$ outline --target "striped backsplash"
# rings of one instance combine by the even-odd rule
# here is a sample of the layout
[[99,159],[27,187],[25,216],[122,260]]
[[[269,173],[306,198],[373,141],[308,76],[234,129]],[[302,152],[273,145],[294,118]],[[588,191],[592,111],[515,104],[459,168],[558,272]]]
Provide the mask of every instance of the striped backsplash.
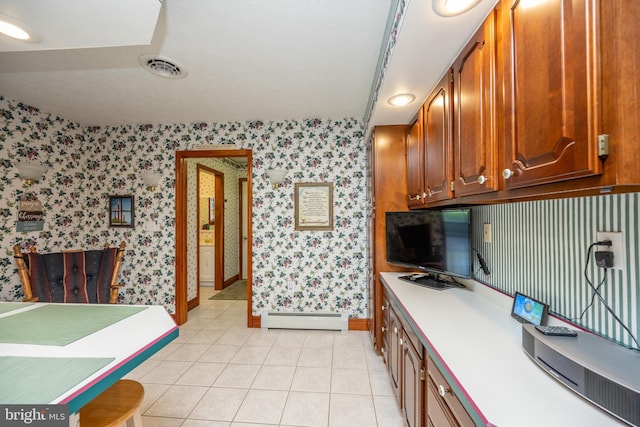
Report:
[[[588,246],[596,240],[596,231],[622,231],[626,247],[626,265],[624,270],[611,269],[606,272],[606,281],[599,290],[614,312],[639,340],[640,320],[639,312],[640,306],[640,242],[638,218],[640,211],[640,192],[589,197],[537,201],[473,207],[473,245],[485,258],[492,274],[485,276],[475,261],[475,279],[511,295],[518,291],[549,303],[551,312],[628,347],[634,346],[629,334],[620,326],[597,298],[581,319],[577,319],[590,302],[592,294],[584,275]],[[596,267],[593,258],[594,247],[586,274],[596,287],[604,277],[604,270]],[[491,224],[492,243],[483,243],[483,226],[486,222]]]

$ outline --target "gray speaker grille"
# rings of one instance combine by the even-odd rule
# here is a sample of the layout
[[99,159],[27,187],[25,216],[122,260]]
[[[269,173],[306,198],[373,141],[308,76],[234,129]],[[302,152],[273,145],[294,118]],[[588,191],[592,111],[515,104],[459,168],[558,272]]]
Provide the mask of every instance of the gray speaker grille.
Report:
[[585,396],[590,400],[624,420],[636,426],[640,426],[640,394],[610,381],[585,368]]
[[525,351],[532,357],[534,357],[535,345],[535,339],[532,334],[530,334],[527,330],[523,329],[522,332],[522,345]]

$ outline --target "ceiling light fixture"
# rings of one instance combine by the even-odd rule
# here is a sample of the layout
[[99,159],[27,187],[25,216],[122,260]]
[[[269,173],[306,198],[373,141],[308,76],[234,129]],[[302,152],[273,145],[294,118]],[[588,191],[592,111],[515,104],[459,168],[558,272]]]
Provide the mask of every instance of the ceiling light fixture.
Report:
[[187,72],[184,67],[178,64],[173,60],[169,58],[155,54],[144,54],[139,57],[139,64],[146,70],[153,74],[164,78],[173,79],[181,79],[187,76]]
[[410,93],[401,93],[403,94],[398,94],[393,96],[386,101],[391,105],[400,107],[401,106],[405,106],[411,103],[415,100],[415,95],[414,95]]
[[476,6],[482,0],[433,0],[433,9],[438,15],[448,17],[459,15],[466,12]]
[[40,40],[30,31],[29,31],[28,27],[16,19],[0,13],[0,34],[4,35],[13,39],[20,41],[31,42],[36,42]]

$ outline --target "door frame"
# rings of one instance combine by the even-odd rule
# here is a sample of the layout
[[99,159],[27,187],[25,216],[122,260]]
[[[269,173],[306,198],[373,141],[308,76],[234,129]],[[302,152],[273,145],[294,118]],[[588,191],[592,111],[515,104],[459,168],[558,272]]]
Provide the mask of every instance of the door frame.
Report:
[[[243,277],[243,264],[245,261],[244,257],[243,242],[243,237],[245,233],[243,221],[244,208],[243,204],[243,200],[245,196],[243,189],[243,183],[248,182],[247,178],[239,178],[239,216],[238,220],[239,224],[239,245],[240,249],[239,254],[240,278],[246,279],[246,277]],[[249,211],[249,198],[250,194],[246,195],[247,199],[247,211]],[[247,227],[249,230],[250,219],[247,213]],[[249,251],[248,245],[250,241],[247,241],[247,255]],[[249,265],[247,265],[247,276],[249,273]],[[249,235],[247,229],[247,240]],[[248,193],[248,183],[247,185],[247,193]]]
[[[188,319],[187,301],[188,297],[187,292],[187,159],[235,157],[247,157],[247,181],[248,201],[247,205],[248,223],[247,234],[250,246],[252,241],[252,150],[244,149],[231,149],[229,150],[204,150],[176,151],[175,176],[175,301],[175,310],[174,319],[178,325],[184,324]],[[252,327],[254,323],[252,313],[252,250],[247,250],[247,326]]]

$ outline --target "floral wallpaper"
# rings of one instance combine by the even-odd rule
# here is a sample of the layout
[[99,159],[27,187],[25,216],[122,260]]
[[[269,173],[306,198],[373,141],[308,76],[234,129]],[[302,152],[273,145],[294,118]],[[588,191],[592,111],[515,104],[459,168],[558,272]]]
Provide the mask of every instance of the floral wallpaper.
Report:
[[198,197],[199,199],[198,224],[200,230],[204,226],[209,224],[209,198],[215,198],[215,174],[205,171],[201,171],[198,178],[199,182],[199,193]]
[[[120,279],[125,285],[120,297],[123,303],[164,305],[172,313],[175,308],[175,152],[203,144],[229,144],[253,150],[253,312],[257,315],[263,310],[316,311],[341,311],[355,318],[367,317],[366,235],[365,143],[361,119],[323,120],[317,119],[262,122],[203,123],[97,127],[85,127],[0,96],[0,134],[1,150],[0,190],[3,202],[0,212],[0,236],[4,255],[0,260],[0,300],[20,300],[22,293],[11,249],[15,243],[25,247],[34,244],[43,252],[96,247],[127,241],[127,249]],[[334,231],[295,231],[293,225],[293,186],[295,182],[334,182]],[[42,232],[16,233],[17,201],[23,198],[38,199],[43,203],[45,224]],[[135,228],[109,228],[107,222],[108,195],[135,195]],[[29,158],[49,167],[42,180],[29,187],[19,181],[15,163]],[[146,189],[138,173],[146,170],[162,173],[162,179],[155,193]],[[274,191],[265,172],[272,167],[288,169],[284,185]]]

